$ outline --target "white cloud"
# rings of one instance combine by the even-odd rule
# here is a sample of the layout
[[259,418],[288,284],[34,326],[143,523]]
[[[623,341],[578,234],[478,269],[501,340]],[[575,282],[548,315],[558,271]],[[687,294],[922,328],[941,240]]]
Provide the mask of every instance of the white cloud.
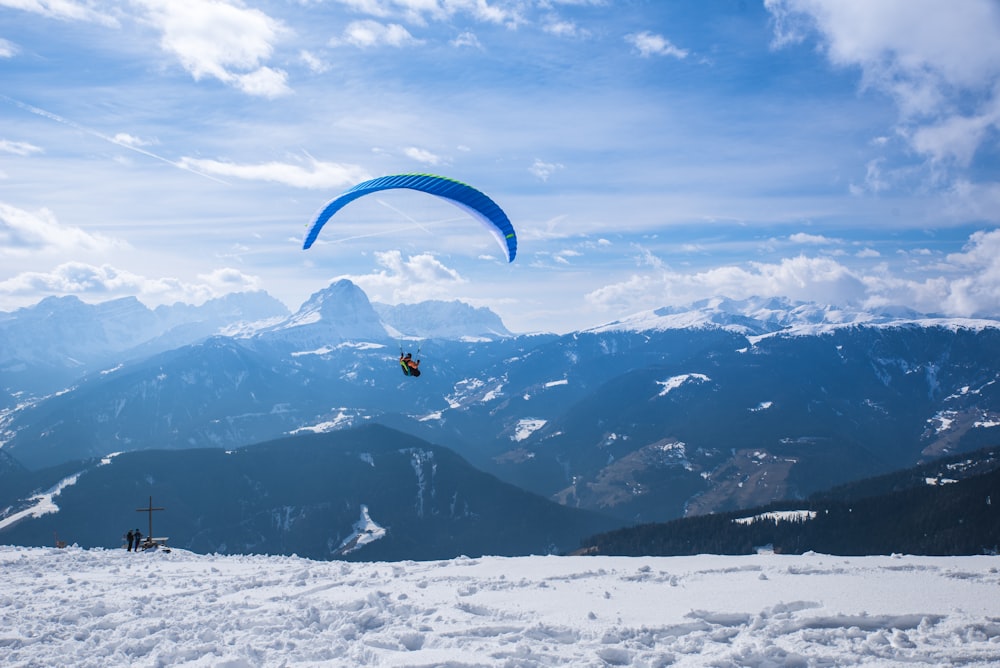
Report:
[[5,39],[0,38],[0,58],[11,58],[19,52],[17,45]]
[[821,235],[815,235],[804,233],[795,233],[788,236],[789,241],[796,244],[811,245],[822,245],[839,243],[838,241]]
[[291,91],[287,84],[287,72],[269,67],[261,67],[247,73],[235,75],[233,81],[237,88],[250,95],[272,98],[287,94]]
[[98,298],[103,300],[125,296],[134,296],[150,306],[180,302],[195,304],[232,292],[254,290],[259,289],[259,279],[230,268],[219,269],[208,274],[199,276],[200,283],[187,282],[171,277],[148,277],[108,265],[97,266],[81,262],[68,262],[55,267],[51,272],[25,272],[0,282],[0,295],[8,297],[29,296],[34,300],[43,295],[73,295]]
[[125,242],[104,235],[89,233],[77,227],[63,225],[58,222],[52,212],[44,209],[37,212],[29,212],[0,202],[0,256],[21,256],[43,252],[69,251],[84,252],[105,252],[129,248]]
[[177,57],[185,69],[197,80],[207,77],[214,78],[255,96],[274,97],[289,93],[286,73],[262,64],[272,56],[275,44],[286,31],[282,24],[259,10],[231,4],[222,0],[132,0],[147,11],[147,20],[162,33],[160,44],[163,49]]
[[118,27],[119,23],[115,17],[97,10],[93,6],[94,2],[77,2],[73,0],[0,0],[0,6],[32,12],[51,18],[62,20],[83,21],[96,23],[110,27]]
[[301,59],[311,71],[318,74],[326,72],[330,69],[330,65],[320,58],[306,50],[302,50],[299,55]]
[[265,163],[249,164],[242,164],[216,160],[184,157],[177,163],[184,168],[210,175],[227,176],[250,180],[266,181],[304,188],[327,188],[348,186],[372,178],[362,167],[355,165],[325,162],[309,158],[306,165],[274,161]]
[[926,0],[764,0],[774,19],[776,47],[803,40],[813,30],[820,34],[827,57],[835,65],[861,68],[863,86],[887,93],[897,102],[903,124],[912,126],[905,133],[914,149],[935,160],[949,159],[965,166],[990,129],[1000,129],[1000,6],[995,0],[956,0],[952,2]]
[[134,147],[139,147],[148,145],[153,143],[126,133],[117,133],[111,138],[113,142],[123,146]]
[[853,184],[849,187],[849,191],[855,195],[862,195],[866,193],[878,193],[889,189],[889,180],[883,169],[885,160],[881,158],[870,160],[866,166],[866,173],[864,185],[860,186]]
[[[728,265],[690,273],[673,270],[648,251],[639,261],[649,270],[592,291],[584,297],[590,305],[611,313],[634,312],[666,305],[685,305],[701,299],[722,296],[739,299],[754,296],[783,296],[792,299],[842,306],[869,308],[888,306],[905,306],[920,312],[959,317],[1000,317],[1000,229],[973,233],[962,252],[950,254],[945,260],[925,249],[901,255],[906,262],[905,268],[895,273],[886,262],[863,270],[848,268],[832,258],[799,256],[770,263],[752,262],[745,265]],[[855,258],[879,258],[879,252],[866,248],[855,254]]]
[[583,254],[574,250],[568,249],[556,252],[553,256],[554,261],[560,264],[569,265],[571,258],[579,257]]
[[0,152],[23,156],[27,156],[36,153],[44,152],[41,148],[25,142],[12,141],[0,139]]
[[420,254],[404,259],[400,250],[375,253],[376,261],[383,269],[371,274],[344,276],[361,287],[372,300],[390,303],[413,302],[437,298],[447,298],[454,293],[455,287],[466,282],[456,271],[446,266],[429,254]]
[[483,51],[483,47],[478,38],[473,32],[465,31],[449,43],[453,46],[458,47],[468,47]]
[[[597,289],[586,295],[585,299],[591,304],[613,312],[636,311],[673,304],[687,304],[697,300],[720,295],[738,299],[761,295],[786,296],[792,299],[836,304],[857,303],[865,296],[865,287],[862,281],[849,270],[830,258],[812,258],[801,256],[784,259],[777,263],[750,263],[746,266],[725,266],[689,274],[680,273],[666,268],[641,275],[637,274],[624,281]],[[651,258],[647,263],[656,266]]]
[[247,275],[236,269],[227,267],[217,269],[207,274],[199,274],[198,278],[209,288],[213,290],[216,296],[227,294],[232,292],[253,291],[260,289],[260,282],[259,278]]
[[988,221],[995,224],[1000,224],[1000,183],[974,183],[960,178],[953,183],[945,199],[946,212],[956,218]]
[[562,19],[554,15],[551,15],[543,21],[543,30],[548,33],[558,37],[569,38],[584,38],[590,35],[589,31],[582,28],[574,22]]
[[406,28],[398,24],[383,24],[373,20],[353,21],[346,27],[340,40],[331,40],[332,45],[344,43],[361,48],[370,48],[384,45],[398,48],[406,46],[418,45],[423,42],[413,37]]
[[912,144],[917,151],[937,161],[952,160],[961,166],[968,166],[978,148],[991,127],[1000,127],[1000,114],[994,108],[985,113],[972,116],[950,116],[937,123],[917,128],[912,135]]
[[642,32],[630,34],[625,37],[626,41],[634,47],[642,57],[659,56],[668,56],[680,59],[686,58],[689,52],[674,45],[666,38],[661,35],[652,33],[648,31],[642,31]]
[[564,168],[563,164],[546,162],[539,159],[535,159],[529,170],[534,176],[543,181],[547,181],[552,174]]
[[429,165],[438,165],[444,162],[441,157],[427,150],[415,147],[409,147],[404,150],[404,154],[408,157],[416,161]]
[[460,13],[468,15],[477,20],[497,24],[515,26],[523,22],[517,7],[514,3],[504,6],[484,0],[336,0],[341,4],[346,6],[357,12],[381,18],[399,17],[413,23],[424,25],[430,20],[444,21]]

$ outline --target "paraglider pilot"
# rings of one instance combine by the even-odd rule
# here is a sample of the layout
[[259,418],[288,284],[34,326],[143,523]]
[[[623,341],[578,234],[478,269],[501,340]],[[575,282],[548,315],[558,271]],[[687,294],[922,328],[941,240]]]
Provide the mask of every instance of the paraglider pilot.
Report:
[[404,374],[415,377],[420,376],[420,371],[418,367],[420,363],[420,360],[413,360],[411,353],[407,352],[405,355],[401,354],[400,361]]

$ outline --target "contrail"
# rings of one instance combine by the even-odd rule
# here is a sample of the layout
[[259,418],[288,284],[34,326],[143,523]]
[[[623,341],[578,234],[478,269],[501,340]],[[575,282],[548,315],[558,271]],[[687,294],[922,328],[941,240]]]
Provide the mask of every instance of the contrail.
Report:
[[[404,217],[428,234],[432,234],[428,229],[421,224],[415,219],[404,212],[382,200],[378,199],[378,203],[388,208],[398,214]],[[454,221],[458,219],[450,219]]]
[[[375,232],[332,239],[324,243],[335,244],[358,239],[375,237],[388,235],[411,230],[413,226],[398,227]],[[419,227],[429,234],[433,234],[425,226],[433,226],[445,224],[465,219],[461,217],[456,218],[444,219],[430,222],[422,225],[412,221]],[[316,243],[320,243],[319,239]]]
[[174,161],[144,149],[140,148],[81,125],[71,120],[56,114],[23,102],[16,100],[5,95],[0,95],[2,99],[24,110],[34,114],[60,123],[118,146],[160,161],[183,170],[188,171],[221,184],[227,185],[231,184],[210,174],[197,170],[185,164]]

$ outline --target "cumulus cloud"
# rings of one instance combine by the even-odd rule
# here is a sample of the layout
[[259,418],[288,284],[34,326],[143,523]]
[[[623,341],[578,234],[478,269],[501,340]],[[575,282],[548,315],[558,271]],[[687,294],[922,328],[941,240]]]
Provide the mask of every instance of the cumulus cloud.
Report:
[[479,50],[483,50],[483,47],[477,36],[473,33],[469,31],[464,31],[449,43],[455,47],[467,47]]
[[111,138],[113,142],[126,147],[139,147],[149,145],[153,142],[150,142],[126,133],[117,133]]
[[302,164],[274,161],[263,163],[243,164],[216,160],[185,157],[178,162],[180,166],[204,174],[233,177],[247,180],[266,181],[304,188],[321,188],[342,187],[354,184],[372,178],[362,167],[355,165],[325,162],[309,158]]
[[994,0],[957,0],[950,2],[928,0],[764,0],[774,20],[776,47],[806,40],[811,34],[818,34],[826,56],[834,65],[860,68],[863,86],[891,95],[900,111],[901,133],[915,150],[935,161],[950,161],[964,167],[990,134],[1000,128],[1000,5]]
[[930,293],[931,302],[940,304],[940,310],[946,313],[965,316],[995,315],[1000,314],[1000,230],[978,232],[972,235],[962,253],[950,254],[946,261],[958,269],[960,275],[956,278],[942,277],[941,281],[928,281],[927,284],[943,291],[939,294]]
[[830,258],[813,258],[799,256],[782,260],[777,263],[750,263],[746,266],[725,266],[689,274],[678,273],[665,267],[660,271],[634,275],[623,282],[603,287],[586,295],[586,300],[593,305],[612,311],[637,311],[669,304],[685,304],[705,298],[722,295],[738,299],[761,295],[786,296],[792,299],[825,303],[858,303],[866,295],[863,281],[846,268]]
[[529,169],[529,170],[533,175],[542,181],[547,181],[552,174],[564,168],[564,165],[557,163],[546,162],[536,158]]
[[286,32],[284,25],[259,10],[232,4],[223,0],[134,0],[146,13],[146,20],[162,33],[160,44],[163,49],[178,58],[184,68],[197,80],[207,77],[216,79],[254,96],[274,97],[290,93],[286,73],[263,64],[272,56],[275,44]]
[[345,28],[342,37],[338,39],[331,40],[331,45],[347,44],[362,48],[370,48],[380,46],[389,46],[399,48],[406,46],[418,45],[423,43],[414,37],[406,28],[399,24],[384,24],[373,20],[368,19],[352,22]]
[[[669,305],[685,305],[701,299],[722,296],[739,299],[755,296],[773,296],[832,305],[868,308],[904,306],[920,312],[957,317],[1000,317],[1000,229],[973,233],[961,252],[948,255],[944,260],[934,254],[914,253],[906,255],[906,271],[894,271],[886,261],[864,270],[849,268],[832,258],[801,255],[769,263],[758,262],[724,266],[688,273],[672,269],[647,250],[637,258],[638,265],[649,269],[586,294],[588,304],[610,313],[633,312]],[[861,249],[854,258],[879,258],[880,254],[871,249]]]
[[419,254],[404,258],[399,250],[375,253],[376,262],[383,268],[371,274],[344,276],[362,288],[371,299],[389,303],[414,302],[438,298],[446,298],[454,293],[455,287],[466,282],[457,271],[446,266],[430,254]]
[[200,282],[189,282],[170,277],[148,277],[105,264],[100,266],[79,262],[66,262],[47,272],[25,272],[0,282],[0,295],[10,298],[26,296],[36,299],[41,295],[58,296],[72,295],[103,300],[126,296],[134,296],[150,306],[180,302],[195,304],[233,292],[259,289],[259,279],[230,268],[224,268],[198,277]]
[[796,244],[811,245],[825,245],[838,243],[838,241],[822,235],[814,235],[806,233],[795,233],[788,236],[789,241]]
[[591,35],[589,31],[582,28],[574,22],[562,19],[555,15],[549,15],[543,22],[542,26],[544,31],[557,37],[570,38],[585,38]]
[[652,33],[648,31],[643,31],[638,33],[630,34],[625,37],[626,41],[634,47],[641,57],[661,56],[667,56],[682,59],[686,58],[689,52],[674,45],[666,38],[661,35]]
[[408,157],[416,161],[429,165],[438,165],[443,163],[444,161],[441,157],[427,150],[415,147],[408,147],[404,149],[404,154]]
[[63,225],[59,223],[53,213],[46,209],[35,212],[26,211],[0,202],[0,257],[7,256],[11,257],[48,252],[67,251],[90,252],[106,252],[128,248],[125,242],[100,234],[90,233],[78,227]]
[[214,296],[224,295],[233,292],[254,291],[260,289],[260,282],[259,278],[245,274],[237,269],[227,267],[216,269],[207,274],[199,274],[198,278],[206,287],[214,292]]
[[945,198],[946,212],[956,218],[989,221],[995,224],[1000,224],[1000,183],[996,182],[988,183],[976,183],[963,179],[958,179],[952,185]]

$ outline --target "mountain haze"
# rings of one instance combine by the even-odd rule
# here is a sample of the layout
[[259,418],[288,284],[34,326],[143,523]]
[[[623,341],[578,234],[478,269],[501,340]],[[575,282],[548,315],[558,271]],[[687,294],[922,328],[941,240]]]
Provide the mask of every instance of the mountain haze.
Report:
[[[560,504],[614,516],[624,523],[652,522],[758,506],[786,499],[804,499],[819,490],[998,443],[1000,420],[1000,326],[993,320],[946,319],[890,310],[865,312],[771,299],[705,301],[686,309],[658,309],[571,334],[511,335],[493,313],[457,303],[437,302],[393,307],[372,304],[357,286],[341,279],[313,295],[295,313],[250,324],[244,317],[209,337],[143,357],[120,357],[76,378],[66,390],[50,396],[31,394],[15,372],[0,375],[12,399],[0,413],[0,439],[5,453],[32,471],[131,450],[233,449],[299,434],[330,432],[379,423],[458,453],[475,467]],[[404,377],[397,364],[401,345],[422,356],[420,379]]]

